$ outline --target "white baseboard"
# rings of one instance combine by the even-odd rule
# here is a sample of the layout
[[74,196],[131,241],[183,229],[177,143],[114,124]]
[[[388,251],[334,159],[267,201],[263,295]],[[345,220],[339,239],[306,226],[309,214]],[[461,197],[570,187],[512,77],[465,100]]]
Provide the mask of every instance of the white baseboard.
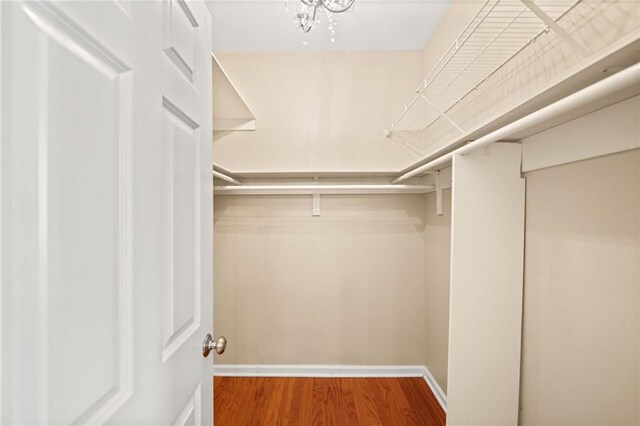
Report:
[[216,364],[214,367],[214,375],[219,376],[243,376],[266,377],[423,377],[424,373],[424,366],[372,366],[350,365],[230,365]]
[[429,370],[426,366],[423,366],[423,377],[429,387],[441,406],[445,413],[447,412],[447,401],[446,396],[442,389]]
[[338,365],[251,365],[229,364],[215,364],[214,369],[214,376],[246,377],[422,377],[426,382],[445,412],[447,408],[446,396],[435,379],[426,367],[418,365],[386,366]]

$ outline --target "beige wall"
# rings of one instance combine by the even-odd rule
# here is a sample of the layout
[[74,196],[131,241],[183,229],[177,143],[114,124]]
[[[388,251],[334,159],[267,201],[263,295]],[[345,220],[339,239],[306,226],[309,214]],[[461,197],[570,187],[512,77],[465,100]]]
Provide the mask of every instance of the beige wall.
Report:
[[214,144],[214,161],[226,168],[235,171],[397,171],[411,162],[415,155],[384,136],[383,131],[393,120],[406,99],[421,79],[420,51],[409,52],[315,52],[257,53],[219,53],[217,57],[257,118],[256,132],[242,132],[216,134]]
[[640,150],[628,152],[527,173],[527,206],[523,349],[521,395],[521,425],[640,425],[640,339],[639,335],[640,275]]
[[444,214],[440,216],[436,215],[436,194],[432,193],[426,195],[425,230],[425,293],[426,297],[425,308],[425,332],[426,342],[424,363],[445,393],[445,395],[447,391],[449,313],[451,226],[451,190],[444,190]]
[[311,196],[215,197],[215,332],[229,338],[228,352],[216,362],[235,364],[286,364],[423,365],[425,357],[425,328],[424,231],[425,203],[422,195],[387,195],[383,196],[321,196],[321,217],[311,217]]

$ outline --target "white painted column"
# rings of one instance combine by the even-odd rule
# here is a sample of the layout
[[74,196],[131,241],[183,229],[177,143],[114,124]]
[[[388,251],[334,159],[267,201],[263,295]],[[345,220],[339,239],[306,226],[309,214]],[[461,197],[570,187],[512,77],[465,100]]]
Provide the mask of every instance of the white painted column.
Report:
[[464,155],[455,155],[453,159],[451,274],[447,425],[485,425],[489,426],[516,425],[518,420],[523,282],[525,180],[521,177],[521,148],[520,144],[496,143]]

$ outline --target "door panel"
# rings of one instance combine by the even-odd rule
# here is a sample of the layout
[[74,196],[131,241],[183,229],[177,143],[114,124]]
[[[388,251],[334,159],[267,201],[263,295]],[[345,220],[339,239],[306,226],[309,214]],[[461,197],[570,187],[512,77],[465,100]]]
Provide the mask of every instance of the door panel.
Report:
[[189,4],[179,0],[165,0],[163,34],[164,32],[164,51],[170,60],[182,74],[186,77],[188,81],[193,82],[196,62],[196,58],[198,54],[198,29],[199,25]]
[[[106,69],[92,59],[84,62],[71,50],[50,42],[46,54],[49,60],[41,66],[50,72],[43,78],[50,84],[39,89],[45,92],[37,116],[45,116],[48,135],[39,142],[40,195],[42,215],[40,237],[47,242],[42,246],[43,291],[47,292],[48,317],[55,320],[48,324],[51,416],[65,423],[89,418],[114,400],[123,398],[129,392],[127,372],[132,347],[126,337],[131,326],[128,313],[132,304],[128,288],[131,284],[128,250],[131,240],[128,211],[130,207],[126,194],[130,183],[125,169],[130,148],[129,129],[119,125],[122,104],[128,93],[119,93],[119,74]],[[99,336],[104,345],[92,345],[77,336],[87,327],[82,322],[89,318],[93,335]]]
[[200,162],[200,133],[198,124],[167,99],[163,99],[163,141],[165,153],[164,159],[166,208],[164,229],[166,242],[164,292],[163,296],[164,304],[163,320],[165,341],[163,352],[163,361],[165,361],[188,340],[201,325],[200,261],[201,257],[200,236],[200,184],[199,166]]
[[0,133],[2,140],[0,151],[0,301],[1,305],[0,414],[1,423],[58,424],[81,423],[140,423],[189,424],[212,423],[212,358],[202,358],[200,345],[206,333],[212,332],[212,220],[210,67],[204,66],[210,55],[210,18],[203,2],[165,2],[13,2],[0,4]]
[[202,421],[201,386],[198,386],[181,411],[177,419],[171,424],[175,426],[194,425],[204,424]]
[[[16,375],[13,382],[23,391],[22,398],[32,399],[34,390],[39,410],[37,418],[26,401],[18,409],[35,421],[45,422],[50,419],[63,423],[103,420],[126,399],[131,390],[131,346],[129,338],[131,304],[128,248],[131,240],[128,210],[126,168],[131,139],[131,127],[124,118],[131,113],[129,105],[131,93],[129,69],[118,57],[51,4],[28,3],[11,7],[3,15],[3,29],[8,25],[15,43],[9,45],[6,37],[2,54],[7,102],[3,103],[5,136],[2,149],[8,148],[11,175],[6,175],[11,183],[6,200],[12,207],[11,226],[5,235],[14,242],[7,253],[15,263],[14,279],[3,280],[3,290],[15,283],[11,293],[16,303],[9,324],[31,336],[35,343],[15,341],[16,352],[5,372],[9,374],[23,370],[26,363],[33,362],[37,375],[25,383],[23,375]],[[92,345],[87,329],[87,318],[94,336],[101,336],[106,345]],[[21,351],[37,354],[32,361],[19,356]],[[34,319],[27,322],[23,313],[35,311]],[[32,237],[19,243],[25,232]]]

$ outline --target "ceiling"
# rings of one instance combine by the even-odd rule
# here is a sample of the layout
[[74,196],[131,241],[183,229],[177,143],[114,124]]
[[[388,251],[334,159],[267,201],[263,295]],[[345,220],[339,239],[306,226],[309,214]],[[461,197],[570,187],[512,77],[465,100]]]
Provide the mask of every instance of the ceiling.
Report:
[[322,16],[320,25],[316,25],[308,35],[308,45],[302,45],[302,32],[294,26],[293,16],[301,4],[299,0],[288,0],[289,12],[285,9],[286,0],[206,0],[212,15],[213,52],[263,52],[286,51],[374,51],[417,50],[422,48],[442,17],[451,0],[356,0],[353,10],[337,15],[337,23],[334,44],[330,40],[330,35],[327,26],[326,16]]

